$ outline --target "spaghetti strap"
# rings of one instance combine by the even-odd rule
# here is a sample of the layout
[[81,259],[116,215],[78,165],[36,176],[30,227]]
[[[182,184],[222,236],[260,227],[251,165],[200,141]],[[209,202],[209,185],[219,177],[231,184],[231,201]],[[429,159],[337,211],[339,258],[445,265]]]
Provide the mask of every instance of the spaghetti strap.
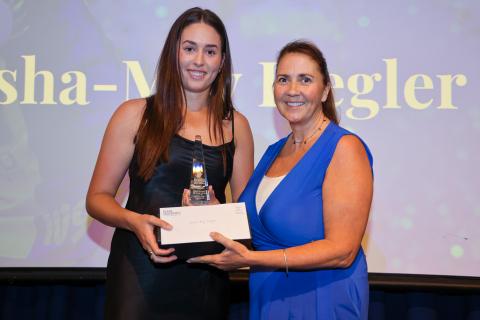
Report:
[[235,117],[234,115],[235,111],[232,111],[232,121],[231,119],[232,125],[232,140],[234,140],[234,117]]

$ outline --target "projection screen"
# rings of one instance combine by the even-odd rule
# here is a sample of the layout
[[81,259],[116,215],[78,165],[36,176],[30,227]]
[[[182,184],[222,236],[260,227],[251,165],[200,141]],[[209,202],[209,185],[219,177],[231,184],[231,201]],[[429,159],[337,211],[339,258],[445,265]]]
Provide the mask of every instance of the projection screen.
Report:
[[[105,267],[113,230],[88,217],[85,208],[85,196],[105,127],[116,107],[124,100],[149,95],[153,86],[156,63],[169,28],[179,14],[193,5],[211,9],[223,19],[229,33],[235,74],[234,100],[236,108],[248,118],[254,134],[256,164],[268,146],[289,133],[289,126],[278,114],[274,106],[272,88],[276,54],[283,45],[295,39],[310,39],[322,49],[329,65],[342,126],[360,135],[369,146],[374,156],[375,194],[370,218],[363,244],[367,255],[370,272],[436,275],[480,276],[480,144],[480,62],[480,3],[472,1],[155,1],[70,0],[22,1],[0,0],[0,267]],[[124,181],[117,195],[118,201],[124,204],[128,195],[128,181]]]

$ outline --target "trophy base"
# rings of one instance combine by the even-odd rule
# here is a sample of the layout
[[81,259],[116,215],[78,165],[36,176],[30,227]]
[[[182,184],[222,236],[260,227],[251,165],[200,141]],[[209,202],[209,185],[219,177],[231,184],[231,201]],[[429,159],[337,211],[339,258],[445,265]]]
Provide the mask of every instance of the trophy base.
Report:
[[190,202],[193,206],[208,205],[208,200],[195,200],[191,199]]

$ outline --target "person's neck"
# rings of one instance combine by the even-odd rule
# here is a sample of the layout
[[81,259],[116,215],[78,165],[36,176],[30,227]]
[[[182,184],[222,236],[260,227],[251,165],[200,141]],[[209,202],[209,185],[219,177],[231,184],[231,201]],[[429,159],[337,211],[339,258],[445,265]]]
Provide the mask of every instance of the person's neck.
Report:
[[185,105],[187,109],[187,111],[192,112],[201,112],[207,109],[208,105],[207,106],[208,96],[208,89],[207,91],[199,93],[189,93],[187,92],[185,93],[186,97],[186,101]]
[[296,143],[293,144],[298,144],[302,143],[311,138],[315,135],[320,128],[324,129],[325,124],[323,123],[326,119],[322,112],[318,112],[308,121],[306,123],[290,124],[292,131],[292,141]]

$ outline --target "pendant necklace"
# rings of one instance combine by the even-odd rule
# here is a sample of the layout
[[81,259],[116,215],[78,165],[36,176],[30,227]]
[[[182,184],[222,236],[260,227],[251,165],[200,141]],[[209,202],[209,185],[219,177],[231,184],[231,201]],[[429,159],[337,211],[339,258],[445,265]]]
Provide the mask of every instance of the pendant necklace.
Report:
[[306,138],[305,138],[302,140],[295,140],[293,133],[292,134],[292,140],[294,145],[297,144],[302,144],[300,143],[306,144],[308,140],[312,138],[316,133],[322,130],[323,125],[326,121],[325,115],[323,115],[323,118],[320,124],[320,126],[315,129],[311,135]]

